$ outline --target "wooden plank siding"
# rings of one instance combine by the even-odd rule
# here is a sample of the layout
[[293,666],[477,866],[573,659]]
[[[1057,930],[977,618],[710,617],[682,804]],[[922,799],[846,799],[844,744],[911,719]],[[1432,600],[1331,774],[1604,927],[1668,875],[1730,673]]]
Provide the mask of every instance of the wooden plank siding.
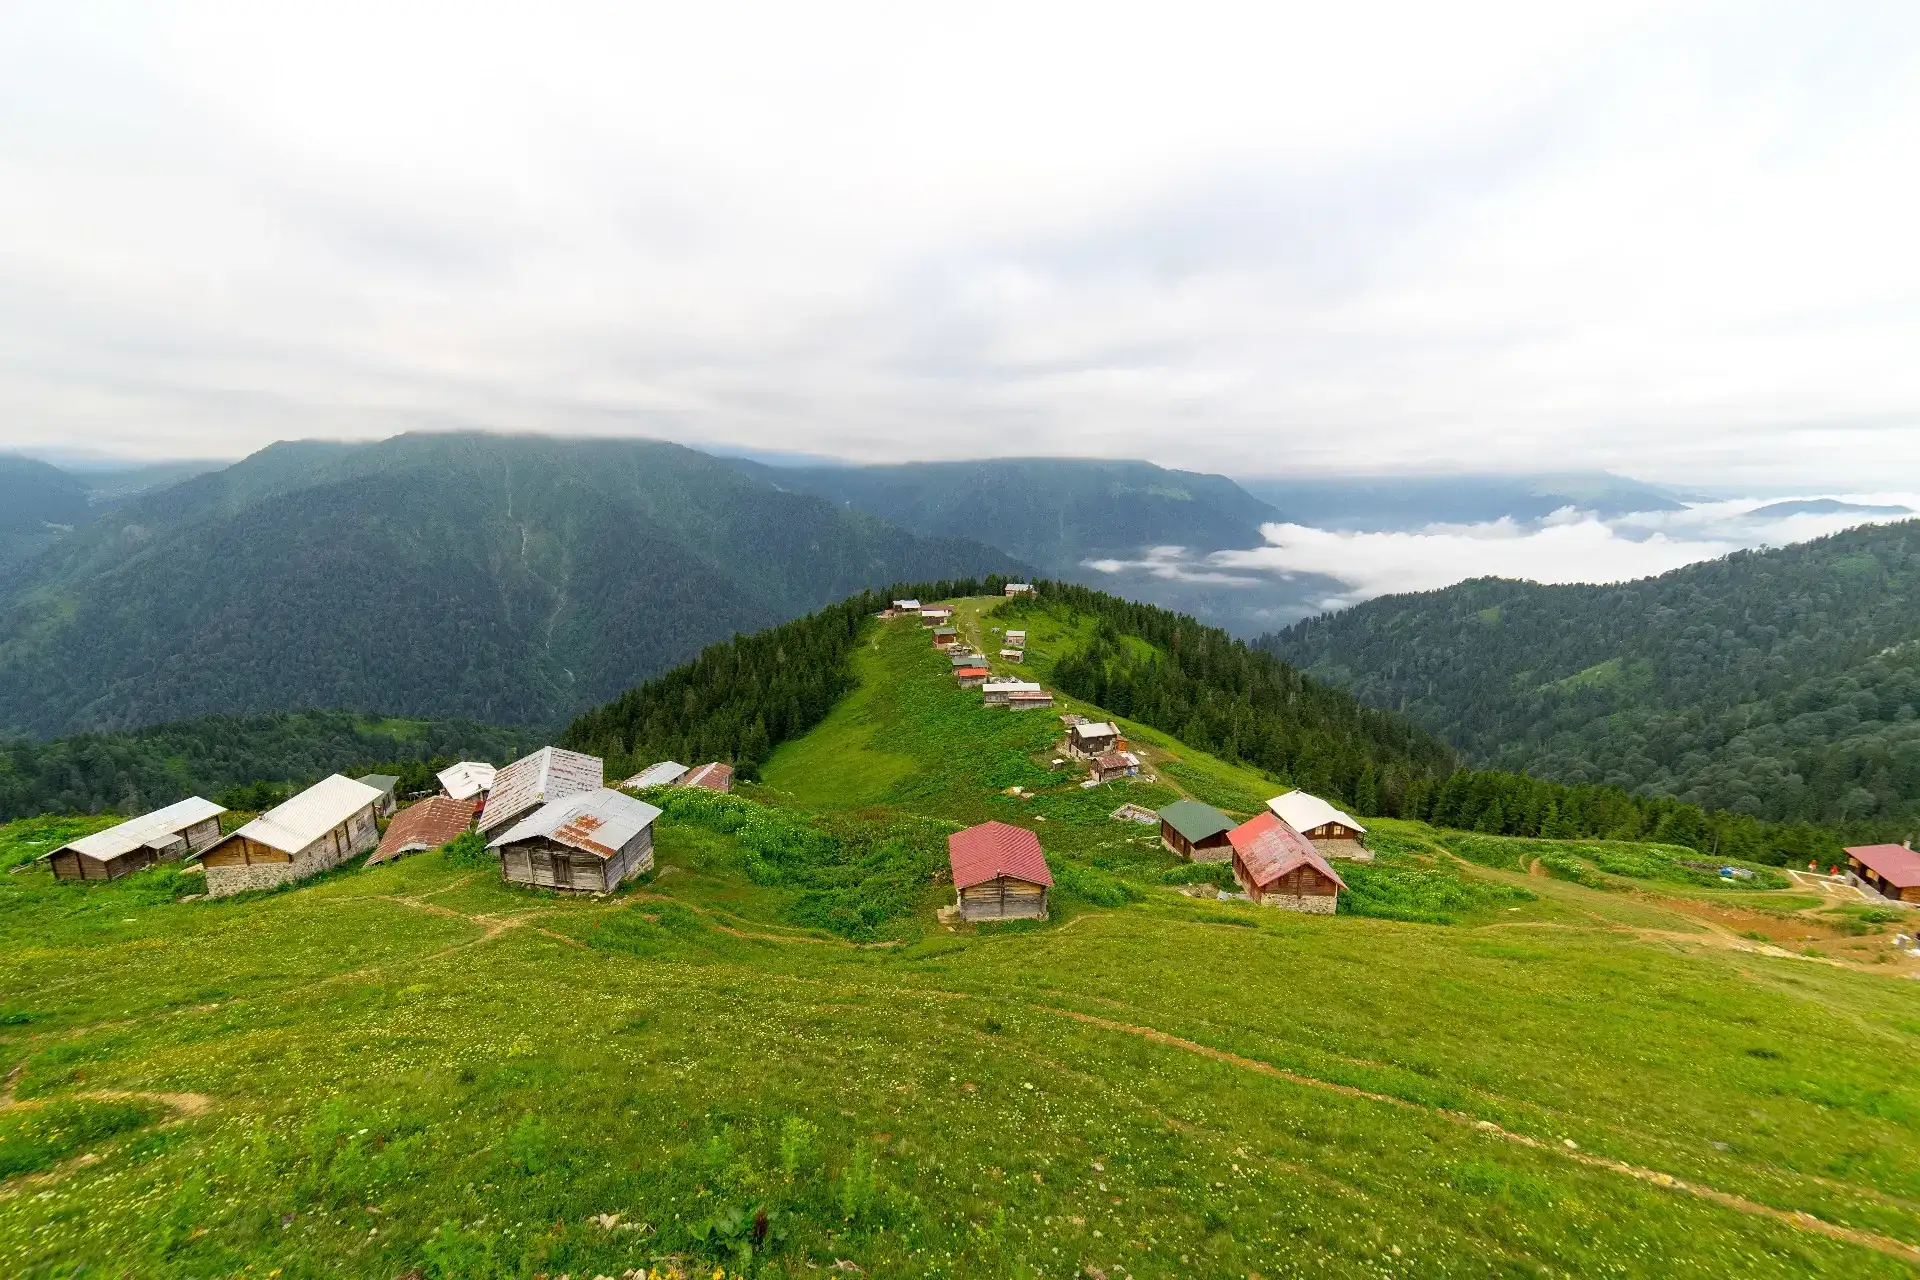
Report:
[[1160,824],[1162,843],[1168,850],[1185,859],[1196,862],[1226,862],[1232,859],[1232,851],[1227,832],[1221,831],[1198,842],[1190,841],[1167,821],[1162,820]]
[[962,919],[968,921],[1025,918],[1047,918],[1047,887],[1010,877],[1002,876],[993,880],[970,886],[958,892],[959,912]]
[[650,870],[654,863],[651,827],[647,827],[610,859],[575,849],[543,837],[521,841],[500,847],[502,877],[509,882],[561,892],[600,894],[609,892],[632,877]]

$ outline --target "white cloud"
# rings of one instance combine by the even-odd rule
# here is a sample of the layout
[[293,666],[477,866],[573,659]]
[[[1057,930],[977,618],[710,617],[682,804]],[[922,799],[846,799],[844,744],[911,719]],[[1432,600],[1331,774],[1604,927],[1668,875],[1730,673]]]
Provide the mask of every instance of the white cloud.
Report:
[[14,3],[0,17],[0,444],[90,444],[149,454],[240,452],[276,438],[458,426],[661,435],[867,458],[1086,452],[1232,472],[1613,468],[1639,475],[1920,483],[1920,256],[1909,251],[1920,169],[1920,7],[1865,2],[1789,8],[1740,4],[968,5],[270,4]]

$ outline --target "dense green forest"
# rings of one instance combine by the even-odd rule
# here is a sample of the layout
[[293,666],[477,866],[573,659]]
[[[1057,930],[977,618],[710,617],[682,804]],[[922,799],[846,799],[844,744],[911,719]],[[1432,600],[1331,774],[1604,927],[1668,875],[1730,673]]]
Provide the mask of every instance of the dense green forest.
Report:
[[237,809],[259,809],[284,797],[288,790],[335,772],[395,774],[402,777],[402,792],[430,789],[430,771],[456,759],[479,759],[501,765],[539,744],[533,731],[460,722],[386,719],[339,712],[308,712],[253,716],[216,716],[125,732],[81,734],[46,742],[18,741],[0,746],[0,821],[46,813],[138,813],[197,793]]
[[587,441],[480,435],[402,436],[376,445],[276,445],[234,466],[123,502],[24,566],[0,572],[0,733],[43,737],[225,714],[340,706],[497,723],[554,723],[687,659],[720,637],[763,629],[879,583],[1024,569],[980,544],[923,538],[812,496],[783,491],[709,455],[652,441]]
[[897,598],[941,599],[978,594],[1000,594],[1007,578],[948,579],[861,593],[815,613],[762,632],[709,646],[694,661],[626,692],[608,704],[578,717],[564,735],[563,745],[603,756],[612,777],[624,777],[656,761],[672,758],[689,765],[716,759],[733,762],[740,777],[753,778],[773,747],[813,728],[854,685],[849,656],[867,619]]
[[1900,837],[1920,821],[1920,521],[1863,528],[1789,548],[1737,554],[1646,580],[1611,586],[1550,586],[1485,578],[1435,592],[1383,598],[1296,626],[1261,642],[1269,651],[1347,689],[1371,705],[1403,713],[1447,739],[1475,763],[1572,784],[1601,784],[1774,821],[1827,823],[1857,836]]

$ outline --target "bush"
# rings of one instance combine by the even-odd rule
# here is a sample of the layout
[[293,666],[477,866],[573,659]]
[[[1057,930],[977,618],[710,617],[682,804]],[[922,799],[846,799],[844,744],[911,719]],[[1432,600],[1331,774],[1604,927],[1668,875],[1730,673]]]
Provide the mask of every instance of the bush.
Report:
[[1054,867],[1055,889],[1069,898],[1089,905],[1112,908],[1143,900],[1144,895],[1132,886],[1107,872],[1078,863],[1063,862]]
[[1187,885],[1210,884],[1227,891],[1238,888],[1229,862],[1197,862],[1183,864],[1167,870],[1161,877],[1161,882],[1170,885]]
[[488,847],[485,836],[476,831],[467,831],[443,847],[442,851],[450,866],[465,868],[475,868],[494,865],[496,857]]

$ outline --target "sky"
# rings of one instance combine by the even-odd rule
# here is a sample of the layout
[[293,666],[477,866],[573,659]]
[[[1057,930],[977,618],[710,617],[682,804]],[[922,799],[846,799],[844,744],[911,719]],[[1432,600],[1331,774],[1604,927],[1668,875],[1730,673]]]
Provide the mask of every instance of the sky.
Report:
[[278,439],[474,428],[624,435],[870,460],[1036,454],[1129,457],[1237,475],[1606,469],[1670,483],[1920,490],[1920,4],[971,4],[808,4],[193,4],[12,0],[0,15],[0,446],[131,458],[234,457]]

